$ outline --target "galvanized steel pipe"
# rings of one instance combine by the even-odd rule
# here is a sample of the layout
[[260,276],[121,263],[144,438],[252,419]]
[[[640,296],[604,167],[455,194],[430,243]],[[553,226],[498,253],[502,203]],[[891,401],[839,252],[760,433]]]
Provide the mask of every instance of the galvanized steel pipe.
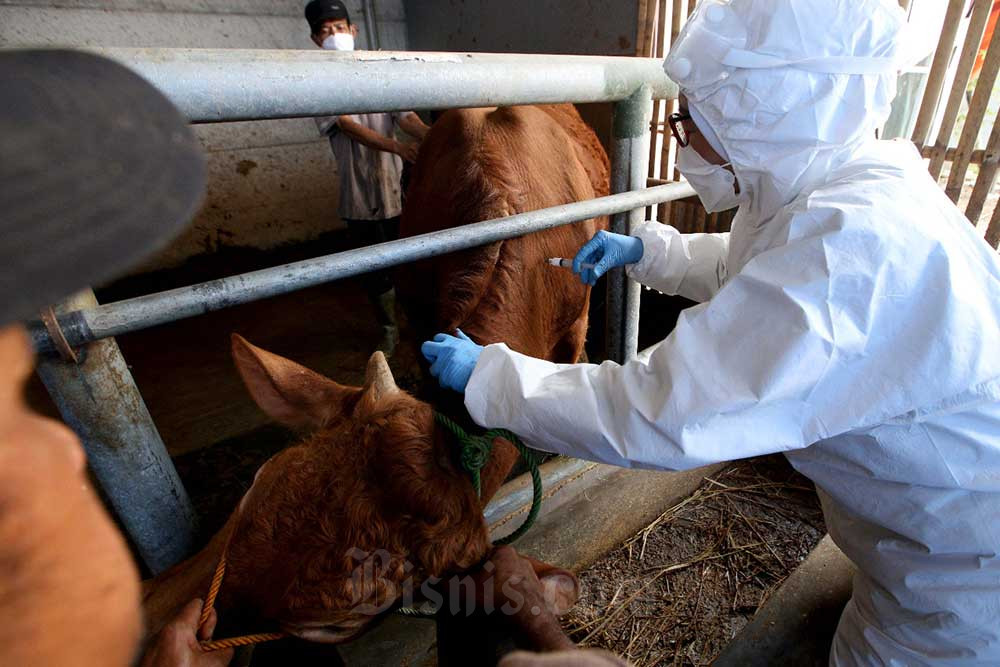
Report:
[[[630,98],[615,104],[613,124],[614,141],[612,159],[611,190],[615,193],[641,189],[647,182],[652,100],[649,87],[641,87]],[[639,285],[627,277],[624,268],[615,268],[607,273],[607,306],[605,352],[608,359],[621,363],[636,357],[638,345],[639,311],[641,294]],[[610,230],[615,233],[628,234],[634,225],[642,221],[645,209],[645,205],[616,213],[611,220]],[[685,192],[694,192],[685,185]]]
[[[65,421],[79,436],[87,454],[88,466],[99,482],[116,516],[127,532],[139,556],[153,575],[158,574],[190,554],[195,544],[195,512],[116,342],[110,339],[93,343],[81,352],[79,363],[65,362],[56,358],[40,358],[36,369]],[[87,288],[58,306],[58,310],[88,308],[97,305],[93,292]]]
[[369,112],[373,110],[390,111],[546,103],[618,101],[627,98],[641,85],[650,85],[652,95],[661,98],[676,98],[677,88],[664,73],[661,60],[652,58],[413,52],[338,52],[314,50],[152,49],[99,48],[90,50],[125,64],[163,91],[192,122],[211,122],[298,117]]
[[[620,211],[628,211],[693,195],[693,191],[686,183],[665,185],[500,218],[320,257],[103,305],[59,316],[59,322],[70,344],[75,347],[93,341],[122,334],[368,272],[514,237]],[[54,351],[50,337],[39,321],[28,324],[36,349],[40,354]]]

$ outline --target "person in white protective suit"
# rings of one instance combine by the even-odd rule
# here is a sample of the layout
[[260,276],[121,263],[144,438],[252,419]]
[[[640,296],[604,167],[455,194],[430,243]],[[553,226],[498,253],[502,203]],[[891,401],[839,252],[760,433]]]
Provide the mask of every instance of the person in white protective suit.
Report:
[[739,204],[731,234],[685,234],[653,221],[634,228],[631,244],[594,239],[583,250],[627,267],[630,277],[651,288],[703,302],[683,313],[670,337],[629,363],[559,365],[521,355],[500,343],[482,348],[464,337],[439,335],[423,349],[441,383],[466,392],[465,404],[477,424],[513,430],[538,449],[624,466],[674,470],[782,451],[794,467],[815,481],[831,536],[858,567],[852,599],[842,615],[830,657],[831,665],[1000,665],[1000,260],[930,177],[912,143],[876,140],[875,131],[887,119],[903,54],[904,17],[895,0],[704,0],[695,11],[664,64],[687,98],[694,124],[729,169],[682,148],[679,165],[711,211]]

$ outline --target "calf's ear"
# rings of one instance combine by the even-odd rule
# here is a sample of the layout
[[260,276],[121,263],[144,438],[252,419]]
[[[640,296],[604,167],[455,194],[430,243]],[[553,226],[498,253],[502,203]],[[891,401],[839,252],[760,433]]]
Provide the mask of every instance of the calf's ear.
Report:
[[296,429],[305,430],[316,430],[352,408],[361,390],[339,384],[292,361],[253,345],[237,334],[231,334],[232,355],[236,366],[253,399],[262,410],[278,422]]

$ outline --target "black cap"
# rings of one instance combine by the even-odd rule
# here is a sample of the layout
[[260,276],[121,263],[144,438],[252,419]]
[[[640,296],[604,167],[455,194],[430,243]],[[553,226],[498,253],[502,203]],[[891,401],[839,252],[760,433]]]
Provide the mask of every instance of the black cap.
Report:
[[312,0],[305,6],[305,17],[313,33],[316,33],[318,29],[324,21],[331,20],[346,20],[350,24],[350,19],[349,14],[344,4],[339,0]]
[[38,310],[78,290],[116,277],[162,247],[188,224],[196,210],[204,190],[205,166],[201,148],[184,118],[158,90],[132,71],[106,58],[79,51],[23,50],[0,52],[0,200],[0,325],[34,316]]

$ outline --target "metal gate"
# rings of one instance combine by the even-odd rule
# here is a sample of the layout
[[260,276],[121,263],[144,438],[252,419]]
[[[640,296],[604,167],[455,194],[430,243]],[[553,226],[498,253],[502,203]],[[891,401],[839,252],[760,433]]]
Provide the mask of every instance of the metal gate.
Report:
[[[320,257],[112,303],[98,304],[90,289],[57,306],[57,322],[28,324],[39,358],[38,372],[67,423],[79,434],[102,490],[147,568],[155,575],[184,557],[193,549],[195,516],[186,493],[114,339],[118,335],[327,282],[599,216],[611,215],[611,230],[624,234],[643,218],[645,208],[694,194],[686,183],[646,187],[653,99],[675,99],[676,91],[657,59],[440,53],[368,52],[343,53],[279,50],[97,49],[97,53],[119,60],[153,83],[194,123],[301,117],[384,111],[567,102],[614,102],[611,195]],[[639,289],[619,268],[608,274],[607,358],[623,362],[637,353]],[[68,349],[80,351],[75,361]]]

